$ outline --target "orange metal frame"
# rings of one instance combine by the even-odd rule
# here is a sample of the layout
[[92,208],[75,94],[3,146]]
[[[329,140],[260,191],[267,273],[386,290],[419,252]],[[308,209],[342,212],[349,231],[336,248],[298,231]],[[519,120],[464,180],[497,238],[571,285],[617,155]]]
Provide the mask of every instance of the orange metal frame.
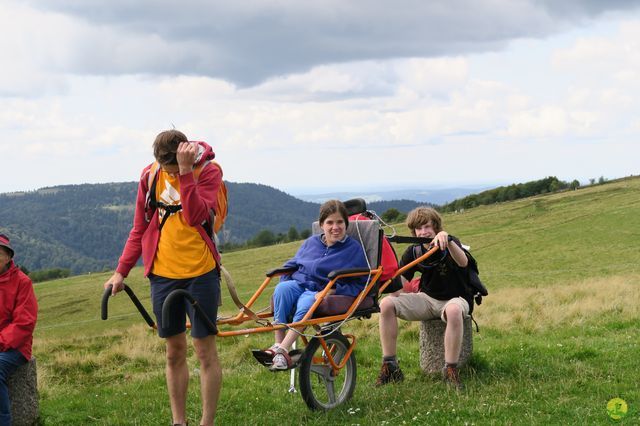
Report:
[[[301,328],[309,326],[316,326],[323,324],[343,321],[351,317],[362,301],[372,290],[383,272],[381,266],[368,272],[342,274],[335,277],[325,286],[310,309],[300,321],[287,324],[270,324],[263,326],[223,331],[219,329],[217,336],[224,337],[270,332],[287,328]],[[338,279],[366,275],[371,275],[369,283],[361,293],[355,299],[346,313],[319,318],[312,318],[315,311],[331,290]],[[328,361],[336,375],[346,364],[356,345],[356,339],[354,335],[344,335],[351,341],[347,352],[339,364],[333,359],[332,348],[329,348],[322,334],[315,337],[319,339],[324,351],[324,356]],[[424,261],[437,251],[439,247],[433,247],[421,256],[398,270],[393,277],[384,282],[378,291],[378,296],[382,294],[383,290],[398,276],[419,263]],[[274,274],[266,278],[245,306],[250,309],[272,281],[272,279],[285,274],[284,272]],[[217,326],[226,325],[232,326],[242,324],[253,319],[241,311],[234,317],[217,321]],[[265,319],[273,316],[272,311],[258,314],[258,318]],[[305,346],[309,342],[302,335]],[[319,358],[313,361],[324,362],[324,359]]]
[[[264,326],[225,331],[219,329],[217,336],[221,337],[225,337],[268,332],[286,328],[296,328],[316,325],[324,323],[328,323],[342,321],[350,317],[360,304],[366,295],[370,293],[382,273],[382,268],[377,268],[367,272],[355,273],[341,274],[332,279],[319,294],[319,295],[310,309],[300,321],[287,324],[272,324]],[[346,313],[342,314],[319,318],[312,318],[314,312],[333,287],[336,281],[341,278],[355,277],[366,275],[371,275],[369,283],[354,301]],[[241,310],[235,317],[218,321],[217,324],[219,328],[222,325],[237,325],[254,320],[244,313]],[[274,278],[285,274],[279,273],[266,278],[255,293],[250,299],[245,306],[250,309],[255,302],[269,285]],[[274,315],[271,312],[259,314],[259,318],[268,318]]]

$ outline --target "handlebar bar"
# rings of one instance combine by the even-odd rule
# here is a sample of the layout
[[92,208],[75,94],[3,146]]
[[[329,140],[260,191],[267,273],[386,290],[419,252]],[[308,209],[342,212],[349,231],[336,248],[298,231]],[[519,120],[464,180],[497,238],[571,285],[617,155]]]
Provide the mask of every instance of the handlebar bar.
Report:
[[[138,310],[146,322],[151,328],[155,328],[155,323],[142,304],[133,291],[128,285],[124,284],[124,289],[127,294]],[[108,302],[112,292],[113,285],[109,285],[105,290],[102,297],[101,310],[101,320],[107,320],[108,316]]]

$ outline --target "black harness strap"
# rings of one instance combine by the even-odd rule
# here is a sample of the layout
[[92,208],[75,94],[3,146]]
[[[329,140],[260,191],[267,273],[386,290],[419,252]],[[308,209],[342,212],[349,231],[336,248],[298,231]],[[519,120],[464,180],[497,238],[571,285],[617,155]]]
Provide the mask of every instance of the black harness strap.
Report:
[[149,191],[149,206],[154,209],[162,209],[165,213],[159,226],[159,231],[161,231],[164,225],[170,216],[171,215],[177,213],[182,210],[181,204],[173,205],[168,205],[156,200],[157,173],[156,171],[156,176],[154,176],[152,185]]
[[166,212],[165,213],[159,226],[159,231],[161,231],[164,225],[168,219],[171,215],[177,213],[182,210],[182,208],[181,204],[173,205],[167,205],[161,202],[156,202],[156,208],[162,209]]

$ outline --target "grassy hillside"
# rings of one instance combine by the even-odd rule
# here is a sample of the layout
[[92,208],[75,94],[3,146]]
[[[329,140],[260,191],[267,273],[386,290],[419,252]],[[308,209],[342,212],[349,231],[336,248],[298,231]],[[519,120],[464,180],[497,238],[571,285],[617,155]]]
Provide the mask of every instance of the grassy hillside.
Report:
[[[218,340],[224,371],[224,382],[219,411],[219,424],[391,424],[607,424],[606,404],[612,397],[624,398],[630,411],[620,424],[640,423],[638,376],[640,293],[640,179],[634,178],[568,192],[473,209],[445,216],[445,228],[471,246],[490,294],[475,312],[482,333],[475,334],[473,362],[462,372],[467,390],[460,394],[447,390],[438,379],[421,374],[418,362],[418,324],[401,322],[400,358],[407,379],[402,384],[380,388],[372,387],[381,362],[376,319],[347,323],[345,330],[357,336],[358,384],[352,401],[329,413],[310,413],[298,394],[288,394],[288,374],[272,374],[253,362],[248,349],[268,345],[272,336],[254,335]],[[124,294],[110,300],[110,320],[99,321],[99,301],[107,274],[92,274],[36,285],[41,314],[35,337],[35,354],[38,358],[43,424],[163,424],[170,419],[163,373],[163,342],[150,332]],[[241,296],[246,300],[263,278],[264,271],[280,264],[295,252],[297,243],[226,254],[224,262],[235,278]],[[190,423],[198,423],[199,403],[195,357],[191,356]],[[148,286],[137,268],[128,282],[149,307]],[[226,297],[223,309],[231,313],[234,304]],[[407,230],[398,225],[401,235]]]

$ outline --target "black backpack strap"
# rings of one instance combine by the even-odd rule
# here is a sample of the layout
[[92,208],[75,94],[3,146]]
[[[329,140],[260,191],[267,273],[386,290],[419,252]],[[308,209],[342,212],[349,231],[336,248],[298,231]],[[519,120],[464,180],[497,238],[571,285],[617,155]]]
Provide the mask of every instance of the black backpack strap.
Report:
[[417,244],[412,246],[414,260],[417,259],[424,254],[422,248],[423,248],[422,244]]

